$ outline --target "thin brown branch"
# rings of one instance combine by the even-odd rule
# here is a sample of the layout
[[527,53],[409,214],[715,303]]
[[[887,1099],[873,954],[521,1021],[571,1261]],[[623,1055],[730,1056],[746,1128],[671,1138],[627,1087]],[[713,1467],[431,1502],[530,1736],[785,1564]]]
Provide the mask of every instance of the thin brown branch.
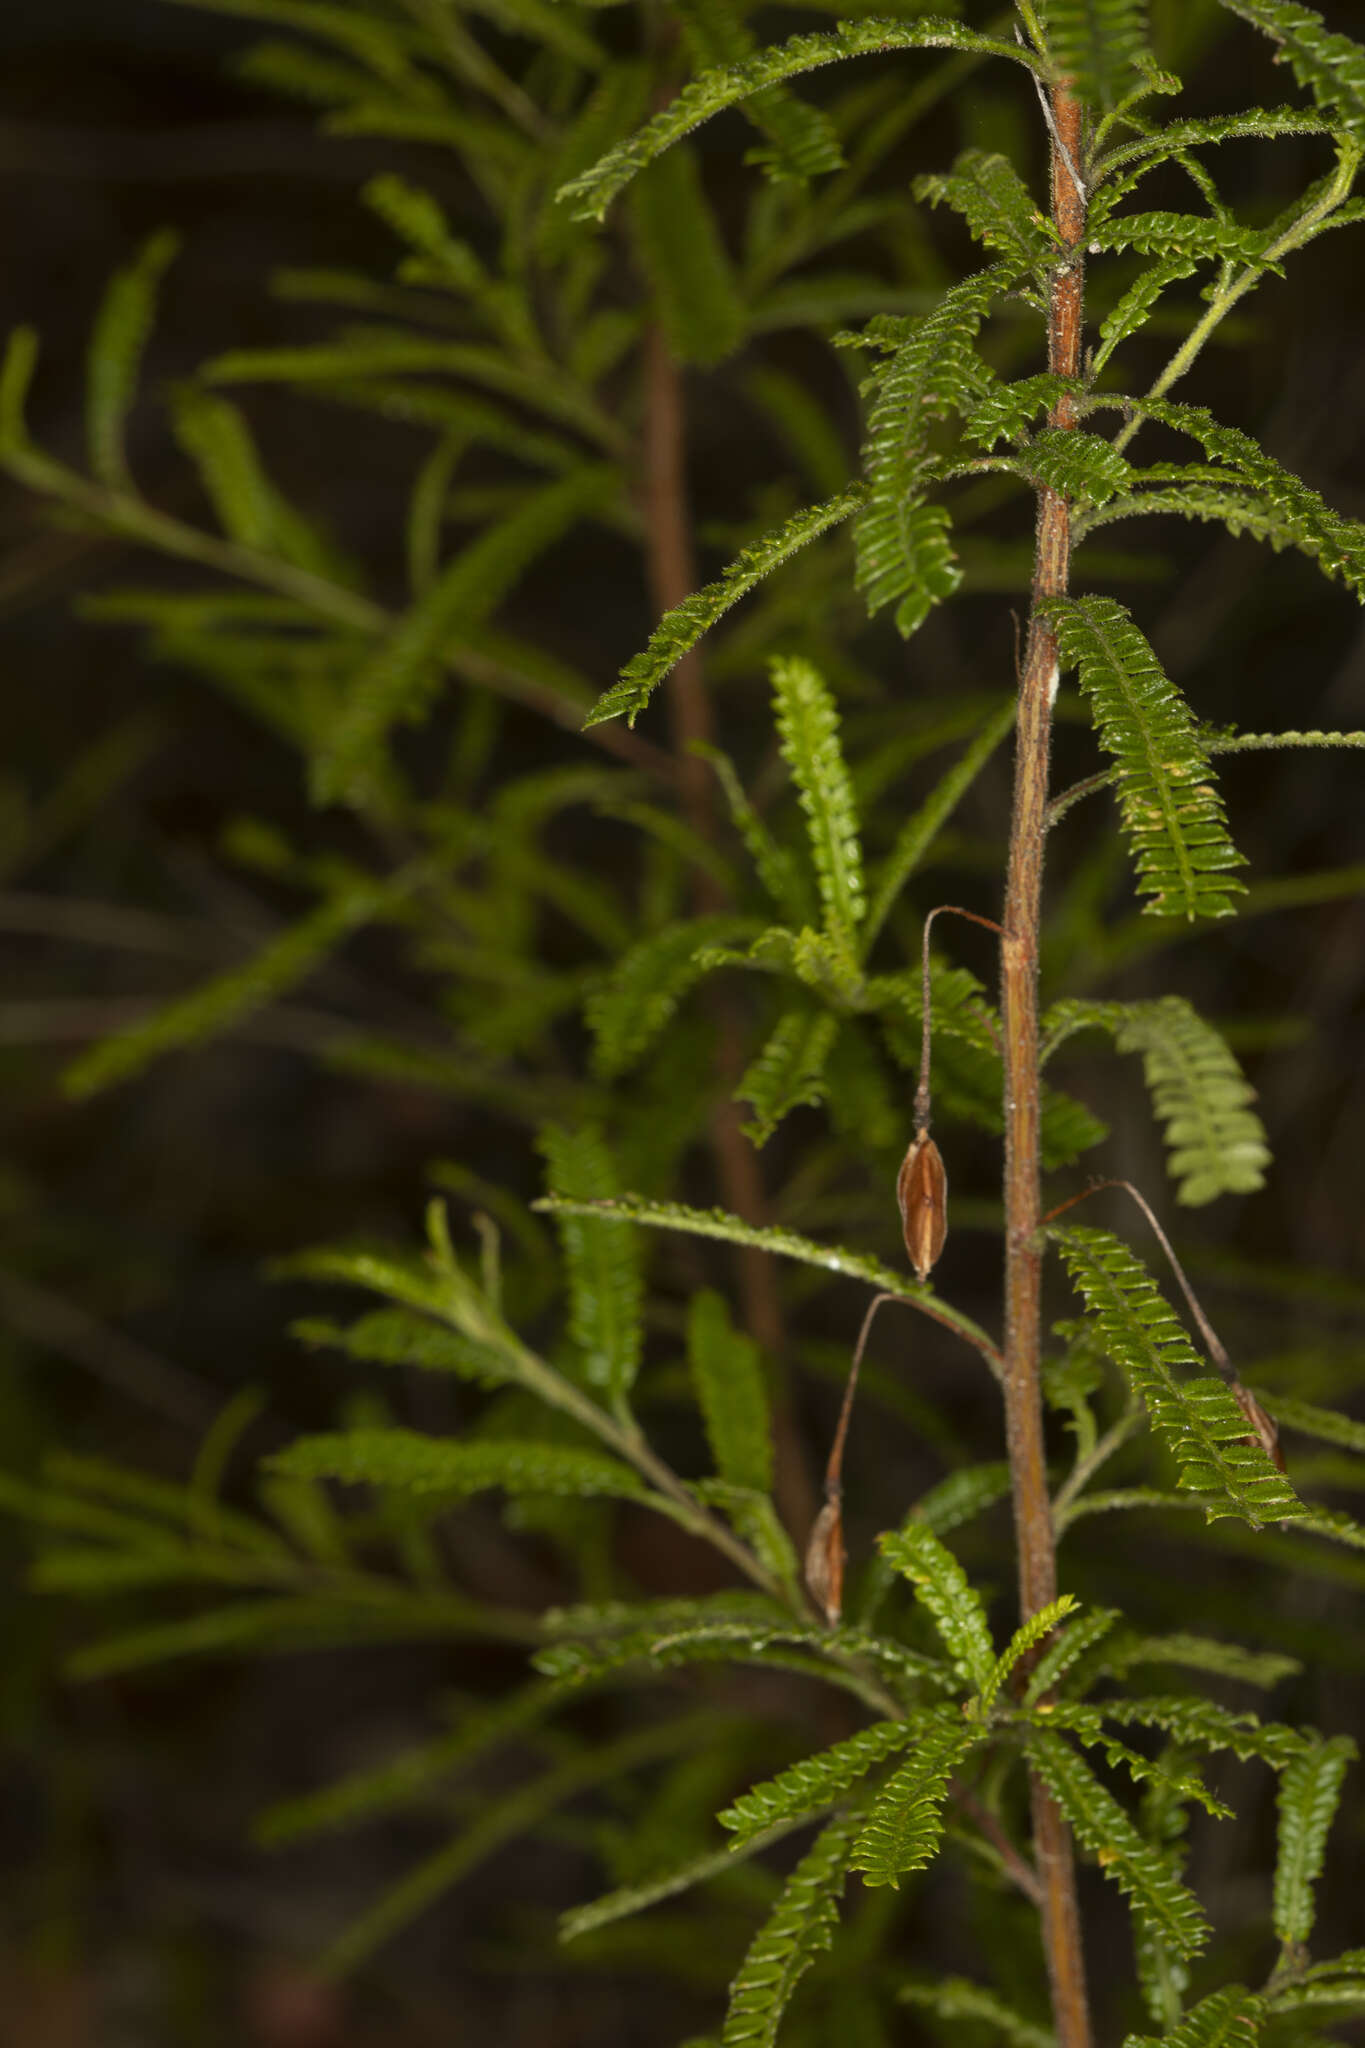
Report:
[[[1021,1620],[1027,1620],[1056,1597],[1056,1558],[1046,1466],[1040,1374],[1042,1244],[1039,1236],[1041,1095],[1038,1054],[1038,970],[1042,872],[1046,837],[1051,716],[1059,653],[1047,606],[1068,590],[1071,541],[1070,506],[1063,496],[1045,487],[1039,494],[1031,609],[1019,696],[1010,848],[1001,944],[1001,975],[1004,1046],[1006,1273],[1004,1396],[1018,1560]],[[1034,1854],[1041,1887],[1042,1931],[1059,2048],[1090,2048],[1091,2036],[1072,1843],[1063,1815],[1041,1779],[1031,1781]],[[1051,212],[1063,250],[1049,287],[1048,368],[1069,381],[1081,373],[1085,193],[1077,166],[1084,160],[1083,110],[1064,81],[1052,89],[1048,125],[1053,138]],[[1049,414],[1050,425],[1065,430],[1075,426],[1073,398],[1064,393]]]
[[978,1831],[994,1850],[1006,1872],[1016,1886],[1035,1908],[1042,1911],[1043,1893],[1037,1872],[1013,1844],[1000,1821],[970,1792],[954,1782],[951,1791],[952,1800],[970,1819]]

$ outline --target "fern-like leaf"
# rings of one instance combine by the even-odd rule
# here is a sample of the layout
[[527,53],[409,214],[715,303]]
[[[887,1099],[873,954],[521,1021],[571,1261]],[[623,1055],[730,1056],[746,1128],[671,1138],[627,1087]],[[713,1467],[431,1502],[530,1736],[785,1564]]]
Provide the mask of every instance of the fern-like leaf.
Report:
[[924,2010],[953,2030],[963,2024],[989,2027],[1013,2048],[1055,2048],[1055,2036],[1050,2030],[1031,2022],[986,1987],[963,1978],[949,1977],[930,1983],[909,1983],[898,1988],[897,2001]]
[[1279,44],[1298,82],[1309,89],[1328,120],[1365,144],[1365,45],[1328,30],[1322,16],[1294,0],[1220,0],[1220,4],[1260,29]]
[[[628,1226],[607,1216],[574,1215],[562,1210],[557,1218],[568,1271],[571,1335],[582,1353],[588,1382],[606,1391],[610,1403],[620,1411],[638,1372],[642,1351],[643,1270],[638,1237]],[[615,1197],[619,1187],[615,1164],[600,1133],[590,1128],[573,1132],[553,1126],[541,1135],[551,1183],[557,1191],[593,1204]]]
[[[879,371],[863,449],[869,499],[856,524],[857,580],[871,614],[894,603],[896,626],[908,638],[934,603],[951,594],[962,577],[948,541],[948,515],[941,506],[924,504],[924,491],[936,468],[929,441],[930,426],[950,410],[968,411],[992,379],[973,346],[981,322],[1018,273],[1015,262],[1002,262],[949,288],[933,311],[915,323],[896,322],[886,333],[900,337],[890,361]],[[869,338],[880,343],[882,330],[874,327]]]
[[769,1780],[756,1785],[716,1816],[720,1824],[733,1832],[739,1846],[777,1824],[809,1817],[831,1805],[882,1761],[920,1739],[921,1727],[918,1719],[903,1721],[880,1721],[826,1750],[805,1758]]
[[628,663],[617,680],[594,705],[584,724],[590,726],[624,714],[631,726],[656,687],[709,628],[771,572],[830,529],[851,516],[865,500],[862,487],[856,485],[834,498],[803,510],[741,552],[717,581],[694,593],[668,612],[656,627],[645,649]]
[[1314,1887],[1321,1873],[1327,1834],[1335,1815],[1347,1766],[1357,1754],[1356,1745],[1348,1737],[1340,1736],[1311,1745],[1285,1771],[1280,1781],[1278,1811],[1278,1849],[1274,1885],[1274,1923],[1276,1935],[1286,1946],[1307,1943],[1315,1918]]
[[1080,1605],[1075,1596],[1068,1593],[1059,1596],[1040,1609],[1016,1630],[998,1659],[990,1680],[981,1693],[982,1705],[988,1706],[1021,1659],[1047,1639]]
[[[839,1246],[828,1246],[782,1228],[755,1226],[721,1209],[704,1210],[677,1203],[651,1202],[634,1196],[594,1203],[550,1196],[533,1205],[548,1212],[617,1218],[648,1227],[679,1231],[758,1249],[833,1273],[854,1278],[880,1291],[888,1291],[910,1301],[929,1291],[920,1289],[913,1280],[874,1259]],[[950,1303],[933,1297],[933,1316],[959,1331],[969,1342],[993,1356],[993,1348],[981,1327]]]
[[797,1983],[819,1953],[832,1945],[857,1818],[841,1815],[826,1825],[809,1851],[788,1878],[774,1910],[752,1942],[731,1987],[729,2005],[722,2034],[722,2048],[773,2048],[781,2018],[795,1991]]
[[1265,2012],[1265,2002],[1261,1996],[1235,1984],[1223,1988],[1203,2000],[1182,2018],[1177,2026],[1158,2041],[1154,2038],[1130,2035],[1125,2038],[1124,2048],[1254,2048]]
[[686,147],[669,152],[635,183],[629,212],[642,268],[653,289],[653,303],[673,355],[679,362],[709,365],[718,362],[738,345],[744,334],[747,313],[714,214],[703,188],[695,154]]
[[1152,899],[1144,908],[1157,915],[1218,916],[1233,914],[1232,893],[1243,886],[1231,879],[1228,871],[1243,862],[1227,835],[1222,802],[1215,788],[1210,761],[1189,708],[1164,675],[1156,656],[1124,608],[1110,598],[1091,597],[1058,602],[1051,608],[1064,660],[1079,669],[1081,688],[1093,705],[1101,741],[1117,762],[1119,799],[1126,833],[1135,856],[1140,889]]
[[1149,1002],[1127,1004],[1065,999],[1052,1008],[1044,1021],[1044,1058],[1076,1030],[1097,1026],[1112,1032],[1119,1051],[1140,1053],[1154,1110],[1163,1125],[1168,1152],[1167,1171],[1178,1184],[1178,1201],[1194,1207],[1229,1192],[1250,1192],[1262,1186],[1270,1157],[1263,1126],[1250,1106],[1256,1097],[1221,1034],[1180,997],[1170,996]]
[[789,766],[807,822],[808,837],[829,935],[852,954],[856,930],[865,910],[861,849],[853,788],[840,745],[838,712],[831,693],[816,669],[800,657],[777,657],[771,665],[775,715],[781,750]]
[[397,1427],[361,1429],[302,1438],[271,1458],[270,1469],[292,1476],[335,1479],[417,1494],[448,1494],[454,1498],[496,1488],[519,1494],[583,1497],[606,1496],[634,1500],[655,1499],[628,1466],[596,1452],[534,1440],[500,1439],[457,1441]]
[[726,1305],[721,1295],[706,1289],[693,1297],[688,1318],[688,1359],[717,1474],[732,1485],[766,1495],[772,1486],[773,1456],[767,1396],[760,1353],[752,1338],[734,1328]]
[[434,668],[447,641],[486,621],[535,558],[580,520],[602,510],[620,489],[616,473],[605,465],[583,464],[566,476],[535,491],[507,517],[490,525],[446,567],[430,590],[404,616],[380,650],[353,680],[312,779],[318,802],[343,801],[365,791],[372,758],[394,726],[427,706]]
[[763,1145],[789,1113],[801,1106],[817,1106],[825,1100],[824,1069],[840,1026],[838,1016],[828,1011],[793,1010],[784,1013],[735,1090],[735,1100],[750,1102],[755,1115],[743,1128],[755,1146]]
[[[750,152],[746,160],[760,163],[771,178],[804,181],[842,166],[844,158],[834,126],[823,110],[808,104],[781,87],[772,87],[745,100],[742,110],[767,143]],[[733,66],[753,58],[757,44],[737,12],[722,0],[678,0],[684,38],[697,64],[704,67]]]
[[703,975],[706,950],[732,946],[758,930],[753,920],[724,914],[716,914],[668,925],[645,936],[619,958],[608,977],[586,998],[585,1017],[594,1038],[594,1066],[603,1080],[615,1080],[635,1066],[670,1021],[685,993]]
[[1029,1757],[1061,1807],[1079,1842],[1097,1855],[1104,1871],[1128,1898],[1133,1912],[1179,1956],[1187,1959],[1199,1953],[1211,1931],[1197,1901],[1172,1872],[1160,1851],[1142,1837],[1128,1816],[1087,1765],[1060,1736],[1033,1727],[1026,1736]]
[[1112,1233],[1079,1226],[1053,1232],[1074,1283],[1085,1300],[1105,1350],[1145,1404],[1153,1427],[1177,1459],[1180,1487],[1204,1494],[1207,1519],[1234,1515],[1254,1524],[1301,1517],[1306,1510],[1258,1441],[1248,1439],[1248,1422],[1223,1380],[1206,1376],[1178,1382],[1173,1369],[1197,1367],[1201,1364],[1185,1332],[1140,1260]]
[[1118,1610],[1094,1608],[1067,1625],[1043,1652],[1029,1677],[1023,1696],[1024,1707],[1032,1707],[1057,1687],[1065,1676],[1082,1657],[1108,1634],[1120,1617]]
[[926,1525],[911,1520],[898,1531],[886,1532],[878,1539],[882,1556],[914,1585],[918,1597],[928,1609],[956,1671],[981,1694],[987,1693],[996,1674],[997,1662],[984,1609],[958,1561]]
[[295,1322],[290,1333],[309,1345],[330,1345],[361,1361],[453,1374],[487,1388],[518,1383],[515,1359],[509,1352],[406,1309],[380,1309],[345,1327],[317,1318]]
[[914,180],[914,196],[933,205],[946,204],[963,217],[973,237],[986,248],[1013,259],[1022,270],[1046,262],[1056,246],[1049,224],[1034,202],[1013,165],[1001,154],[969,148],[958,156],[949,174],[924,174]]
[[87,359],[87,435],[91,468],[98,479],[118,490],[131,487],[124,442],[126,419],[134,399],[143,353],[154,320],[158,285],[179,247],[179,236],[163,230],[149,238],[132,264],[114,276],[103,299],[92,334]]
[[1146,11],[1144,0],[1047,0],[1045,18],[1048,46],[1059,74],[1072,79],[1078,96],[1106,114],[1143,82],[1143,59],[1147,56]]
[[1147,417],[1199,442],[1210,465],[1205,471],[1174,471],[1180,489],[1163,492],[1158,485],[1174,473],[1167,467],[1154,472],[1155,489],[1143,489],[1144,471],[1134,470],[1134,497],[1114,499],[1099,513],[1081,515],[1081,525],[1091,527],[1132,510],[1179,511],[1183,516],[1220,519],[1233,532],[1248,531],[1279,549],[1290,545],[1316,561],[1323,572],[1365,598],[1365,523],[1336,513],[1311,487],[1281,465],[1250,436],[1217,420],[1207,409],[1169,400],[1142,400],[1138,409]]
[[[745,1857],[742,1849],[738,1855],[734,1844],[690,1858],[683,1863],[646,1880],[624,1886],[563,1914],[559,1923],[559,1938],[564,1944],[638,1913],[733,1869]],[[748,1850],[750,1855],[791,1833],[800,1822],[792,1822],[785,1826],[778,1825]]]
[[954,1770],[984,1737],[984,1729],[964,1721],[958,1712],[947,1708],[924,1716],[918,1724],[915,1752],[892,1774],[875,1799],[852,1852],[851,1863],[869,1886],[888,1884],[897,1888],[901,1874],[926,1867],[936,1852],[943,1833],[943,1807]]
[[953,21],[928,17],[912,22],[883,19],[843,22],[835,32],[797,36],[782,45],[768,48],[741,63],[717,67],[692,80],[669,106],[630,139],[605,155],[592,169],[561,187],[560,199],[573,202],[576,218],[601,218],[617,193],[645,166],[677,140],[714,115],[790,79],[838,61],[891,50],[939,47],[995,55],[1038,68],[1035,58],[1010,43],[974,32]]
[[143,1020],[101,1041],[67,1068],[62,1081],[68,1093],[79,1100],[133,1076],[165,1054],[228,1033],[290,991],[314,971],[355,931],[381,914],[402,892],[403,884],[384,885],[360,883],[341,892],[265,946],[250,962],[217,976]]

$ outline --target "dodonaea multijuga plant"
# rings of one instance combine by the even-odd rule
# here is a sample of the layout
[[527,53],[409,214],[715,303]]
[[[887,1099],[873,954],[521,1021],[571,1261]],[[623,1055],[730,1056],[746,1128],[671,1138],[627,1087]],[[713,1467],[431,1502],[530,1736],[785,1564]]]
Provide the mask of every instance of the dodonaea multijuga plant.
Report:
[[[399,227],[409,285],[457,291],[491,323],[478,345],[379,334],[291,364],[238,355],[216,366],[213,383],[460,366],[553,410],[521,451],[552,479],[512,503],[467,554],[441,561],[443,516],[466,432],[493,432],[423,388],[400,395],[448,430],[423,468],[408,537],[415,605],[397,619],[349,587],[254,468],[240,419],[203,389],[181,394],[181,431],[238,530],[211,546],[132,488],[104,376],[91,479],[43,455],[19,415],[31,350],[20,342],[3,393],[7,462],[24,481],[106,527],[266,588],[236,605],[125,603],[172,651],[238,662],[234,681],[290,727],[320,800],[344,804],[374,837],[405,849],[383,885],[324,863],[319,909],[215,1001],[230,1021],[364,922],[416,934],[423,961],[454,958],[450,1010],[488,1057],[530,1058],[546,1021],[583,999],[582,972],[552,976],[534,956],[527,879],[612,955],[582,1004],[596,1052],[587,1102],[548,1055],[534,1085],[518,1071],[516,1100],[549,1120],[542,1141],[565,1273],[563,1328],[544,1333],[548,1256],[540,1225],[513,1202],[507,1269],[487,1217],[475,1259],[434,1208],[422,1259],[338,1251],[302,1263],[386,1305],[303,1335],[355,1358],[445,1372],[490,1396],[457,1436],[393,1427],[383,1416],[307,1439],[270,1461],[260,1519],[158,1495],[156,1542],[90,1511],[128,1478],[71,1470],[60,1494],[14,1501],[83,1534],[43,1566],[50,1586],[211,1575],[254,1598],[195,1615],[179,1634],[115,1638],[86,1654],[91,1672],[210,1642],[441,1632],[532,1649],[538,1675],[395,1766],[285,1805],[265,1821],[275,1840],[438,1787],[493,1745],[520,1741],[546,1769],[457,1834],[336,1941],[336,1968],[365,1958],[497,1846],[609,1784],[665,1781],[655,1806],[641,1802],[638,1852],[609,1817],[594,1833],[613,1885],[563,1931],[602,1944],[612,1928],[714,1880],[732,1936],[741,1905],[761,1924],[724,1949],[726,2044],[773,2040],[848,1896],[855,1915],[848,1968],[814,1980],[795,2038],[884,2040],[894,1998],[948,2029],[975,2022],[1016,2041],[1037,2041],[1040,1955],[1061,2048],[1091,2039],[1076,1848],[1117,1884],[1134,1914],[1139,1986],[1151,2024],[1186,2048],[1350,2009],[1363,1982],[1359,1952],[1311,1963],[1313,1897],[1350,1745],[1170,1690],[1132,1690],[1130,1672],[1147,1660],[1254,1682],[1285,1668],[1182,1630],[1153,1647],[1137,1621],[1059,1588],[1057,1544],[1083,1515],[1192,1503],[1270,1548],[1284,1525],[1360,1548],[1357,1523],[1307,1507],[1255,1393],[1211,1350],[1212,1374],[1155,1283],[1121,1238],[1062,1220],[1043,1171],[1069,1163],[1105,1134],[1086,1108],[1044,1082],[1044,1068],[1081,1030],[1141,1053],[1178,1196],[1190,1204],[1258,1187],[1269,1161],[1238,1064],[1218,1032],[1178,995],[1136,1001],[1068,996],[1038,1010],[1044,854],[1049,833],[1104,789],[1113,791],[1139,894],[1157,919],[1219,920],[1235,913],[1240,866],[1214,767],[1219,753],[1307,737],[1228,733],[1204,725],[1125,605],[1073,589],[1072,557],[1089,538],[1147,514],[1221,521],[1365,587],[1365,537],[1244,432],[1171,394],[1236,309],[1298,249],[1358,217],[1365,61],[1357,45],[1285,0],[1232,6],[1270,36],[1308,97],[1301,105],[1161,124],[1152,110],[1180,89],[1150,53],[1137,0],[1019,5],[1016,20],[861,19],[761,50],[740,9],[678,7],[684,49],[701,74],[670,98],[669,64],[647,77],[637,62],[585,97],[560,210],[526,227],[523,167],[506,168],[495,124],[483,174],[507,206],[507,269],[494,277],[420,195],[385,183],[372,202]],[[863,364],[864,427],[858,473],[783,511],[715,582],[686,595],[678,488],[678,348],[720,356],[744,328],[694,158],[672,153],[710,115],[741,108],[778,177],[758,197],[748,227],[754,278],[819,247],[821,180],[859,144],[856,107],[831,134],[792,82],[865,59],[889,121],[918,65],[1003,66],[1049,165],[1045,189],[1027,183],[1027,162],[967,149],[946,173],[922,172],[917,204],[950,208],[982,246],[985,261],[927,302],[876,312],[834,339]],[[828,1460],[823,1509],[798,1527],[801,1487],[775,1497],[773,1334],[764,1306],[778,1258],[862,1283],[923,1337],[958,1340],[1002,1416],[1005,1458],[963,1463],[882,1538],[846,1601],[843,1470],[853,1376]],[[591,743],[647,783],[544,782],[510,791],[484,817],[466,789],[413,798],[391,740],[441,672],[544,706],[561,724],[575,689],[526,641],[488,629],[513,561],[593,507],[635,537],[645,499],[650,582],[670,610],[588,718]],[[908,639],[964,584],[953,515],[988,483],[1032,538],[1032,589],[1016,692],[973,712],[962,757],[874,863],[859,828],[864,765],[826,674],[837,674],[840,538],[852,535],[854,585]],[[1279,1956],[1260,1988],[1188,1986],[1212,1928],[1181,1864],[1185,1815],[1228,1815],[1200,1772],[1229,1750],[1277,1773],[1280,1844],[1272,1904]],[[1007,872],[992,908],[999,1002],[904,913],[905,887],[1006,734],[1015,734]],[[854,1170],[875,1181],[874,1244],[894,1242],[898,1205],[912,1276],[848,1246],[765,1221],[731,1097],[763,1143],[795,1110],[828,1102]],[[892,1896],[950,1840],[1040,1928],[980,1981],[902,1982]],[[941,1124],[974,1122],[1004,1136],[1002,1342],[930,1280],[944,1247],[947,1174],[928,1118],[931,1051]],[[771,774],[748,787],[714,741],[698,646],[767,577],[769,607],[728,674],[769,653],[777,755],[799,801],[799,834],[771,821]],[[446,1584],[431,1526],[452,1503],[489,1491],[570,1569],[581,1598],[542,1616]],[[570,790],[628,814],[649,846],[690,864],[657,869],[637,928],[609,892],[575,885],[538,841],[537,824]],[[630,230],[664,289],[643,338],[606,302],[569,350],[537,358],[536,295],[516,288],[550,250],[546,294],[563,320],[592,298],[597,217],[640,173]],[[813,1755],[754,1714],[744,1731],[708,1709],[707,1674],[726,1659],[824,1681],[847,1713]],[[1248,225],[1223,200],[1206,158],[1234,138],[1309,137],[1323,174],[1269,224]],[[739,1587],[648,1598],[602,1504],[709,1545]],[[647,1323],[643,1244],[649,1231],[737,1245],[751,1298],[741,1328],[717,1290],[676,1286]],[[1010,1491],[1018,1624],[998,1650],[983,1590],[942,1539]],[[624,449],[600,384],[636,343],[646,490],[621,487],[642,450]],[[1058,707],[1091,718],[1105,762],[1079,784],[1058,790],[1049,748]],[[646,1405],[693,1391],[711,1469],[683,1477]],[[1177,1467],[1177,1482],[1100,1489],[1145,1417]],[[721,1210],[666,1199],[687,1137],[710,1129]],[[1054,1246],[1084,1312],[1044,1356],[1042,1288]],[[683,998],[703,974],[723,1059],[714,1068],[684,1034]],[[536,111],[503,91],[507,123],[530,125],[580,92],[588,48]],[[1127,389],[1125,344],[1181,335],[1155,375]],[[147,1032],[97,1051],[82,1073],[88,1086],[147,1053]],[[750,1049],[743,975],[778,993],[762,1044]],[[663,250],[693,230],[695,298],[680,302]],[[672,1967],[698,1944],[662,1913],[640,1923]],[[628,729],[663,685],[677,743]],[[1060,1479],[1043,1430],[1050,1401],[1076,1436]],[[363,1544],[388,1539],[408,1571],[378,1584]],[[347,1526],[329,1482],[364,1487],[374,1510]],[[207,1030],[211,1004],[162,1022],[164,1044]],[[719,793],[758,885],[734,884]],[[455,1194],[493,1208],[465,1161],[443,1170]],[[637,1714],[645,1683],[669,1678],[673,1711]],[[626,1696],[619,1720],[575,1720],[578,1702]],[[664,1084],[633,1106],[627,1079],[659,1060]],[[763,1856],[800,1828],[819,1827],[795,1860]],[[726,1080],[715,1123],[693,1070]],[[1279,1407],[1344,1443],[1350,1424]],[[1142,212],[1143,180],[1184,199]],[[561,434],[587,436],[592,460],[569,461]],[[584,36],[583,15],[561,11],[555,33]]]

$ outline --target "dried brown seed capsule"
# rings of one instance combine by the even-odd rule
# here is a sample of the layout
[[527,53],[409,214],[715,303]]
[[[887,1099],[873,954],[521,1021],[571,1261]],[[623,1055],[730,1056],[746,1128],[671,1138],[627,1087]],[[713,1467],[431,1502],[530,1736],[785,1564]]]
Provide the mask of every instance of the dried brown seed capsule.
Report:
[[941,1254],[947,1235],[946,1203],[947,1187],[946,1171],[936,1143],[922,1130],[910,1144],[898,1174],[897,1195],[907,1252],[919,1280],[924,1283]]
[[843,1571],[845,1556],[840,1499],[836,1496],[828,1499],[815,1520],[807,1546],[805,1561],[806,1583],[830,1626],[836,1626],[841,1618]]

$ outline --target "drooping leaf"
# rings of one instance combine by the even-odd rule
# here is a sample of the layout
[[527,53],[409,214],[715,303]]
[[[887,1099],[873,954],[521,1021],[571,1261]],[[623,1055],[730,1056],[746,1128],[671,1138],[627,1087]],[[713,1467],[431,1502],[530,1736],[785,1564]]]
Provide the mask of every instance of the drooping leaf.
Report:
[[830,1821],[785,1883],[776,1907],[752,1942],[731,1987],[729,2005],[722,2034],[722,2048],[774,2048],[781,2019],[802,1976],[818,1954],[832,1945],[852,1842],[858,1826],[857,1816],[845,1815]]
[[735,1099],[751,1103],[754,1113],[744,1132],[757,1147],[763,1145],[789,1113],[801,1106],[817,1106],[826,1099],[824,1069],[839,1029],[839,1019],[833,1012],[798,1009],[785,1012],[735,1089]]
[[1173,1873],[1160,1851],[1142,1838],[1124,1810],[1067,1742],[1049,1731],[1033,1728],[1027,1734],[1028,1755],[1061,1807],[1079,1842],[1098,1856],[1102,1869],[1129,1899],[1133,1912],[1182,1958],[1198,1955],[1211,1932],[1197,1901]]
[[1171,996],[1127,1005],[1066,999],[1051,1008],[1044,1022],[1044,1058],[1072,1032],[1094,1025],[1112,1032],[1118,1051],[1140,1053],[1154,1109],[1163,1125],[1168,1152],[1168,1172],[1178,1183],[1178,1200],[1187,1205],[1200,1205],[1228,1192],[1250,1192],[1262,1186],[1269,1153],[1261,1121],[1249,1105],[1256,1099],[1224,1037],[1181,997]]
[[863,451],[869,498],[856,523],[857,581],[872,614],[894,603],[896,626],[905,637],[914,632],[934,603],[951,594],[962,577],[948,541],[948,515],[942,506],[924,503],[924,494],[937,469],[929,438],[931,426],[951,410],[968,411],[992,379],[973,344],[982,321],[1014,279],[1018,265],[1002,262],[949,288],[933,311],[916,322],[895,322],[886,337],[899,339],[888,362],[878,373]]
[[1248,1438],[1248,1422],[1223,1380],[1207,1376],[1178,1381],[1175,1368],[1198,1368],[1201,1360],[1143,1264],[1112,1233],[1078,1226],[1053,1232],[1074,1283],[1084,1297],[1104,1348],[1145,1404],[1153,1427],[1177,1459],[1180,1487],[1204,1494],[1207,1519],[1235,1515],[1256,1525],[1303,1516],[1305,1508],[1258,1441]]
[[1321,1874],[1327,1834],[1337,1810],[1346,1769],[1358,1752],[1350,1737],[1340,1736],[1311,1745],[1285,1770],[1280,1782],[1278,1810],[1278,1849],[1274,1885],[1274,1923],[1277,1936],[1285,1944],[1303,1944],[1310,1938],[1315,1916],[1314,1886]]
[[983,1728],[965,1721],[955,1709],[948,1708],[923,1716],[917,1727],[918,1738],[911,1756],[890,1777],[875,1799],[851,1854],[851,1867],[859,1871],[867,1885],[898,1885],[901,1874],[927,1867],[937,1850],[944,1828],[942,1811],[952,1774],[972,1748],[985,1738]]
[[1233,914],[1232,894],[1242,888],[1228,872],[1243,861],[1229,839],[1209,759],[1191,711],[1163,673],[1156,656],[1124,608],[1111,598],[1090,597],[1060,601],[1051,607],[1064,662],[1079,669],[1081,690],[1092,701],[1101,741],[1117,762],[1119,801],[1126,833],[1136,860],[1139,889],[1152,900],[1143,907],[1158,915],[1217,916]]
[[752,1338],[734,1328],[724,1298],[710,1289],[694,1295],[688,1317],[688,1349],[689,1363],[717,1474],[730,1484],[766,1495],[772,1489],[773,1457],[767,1396],[760,1353]]

